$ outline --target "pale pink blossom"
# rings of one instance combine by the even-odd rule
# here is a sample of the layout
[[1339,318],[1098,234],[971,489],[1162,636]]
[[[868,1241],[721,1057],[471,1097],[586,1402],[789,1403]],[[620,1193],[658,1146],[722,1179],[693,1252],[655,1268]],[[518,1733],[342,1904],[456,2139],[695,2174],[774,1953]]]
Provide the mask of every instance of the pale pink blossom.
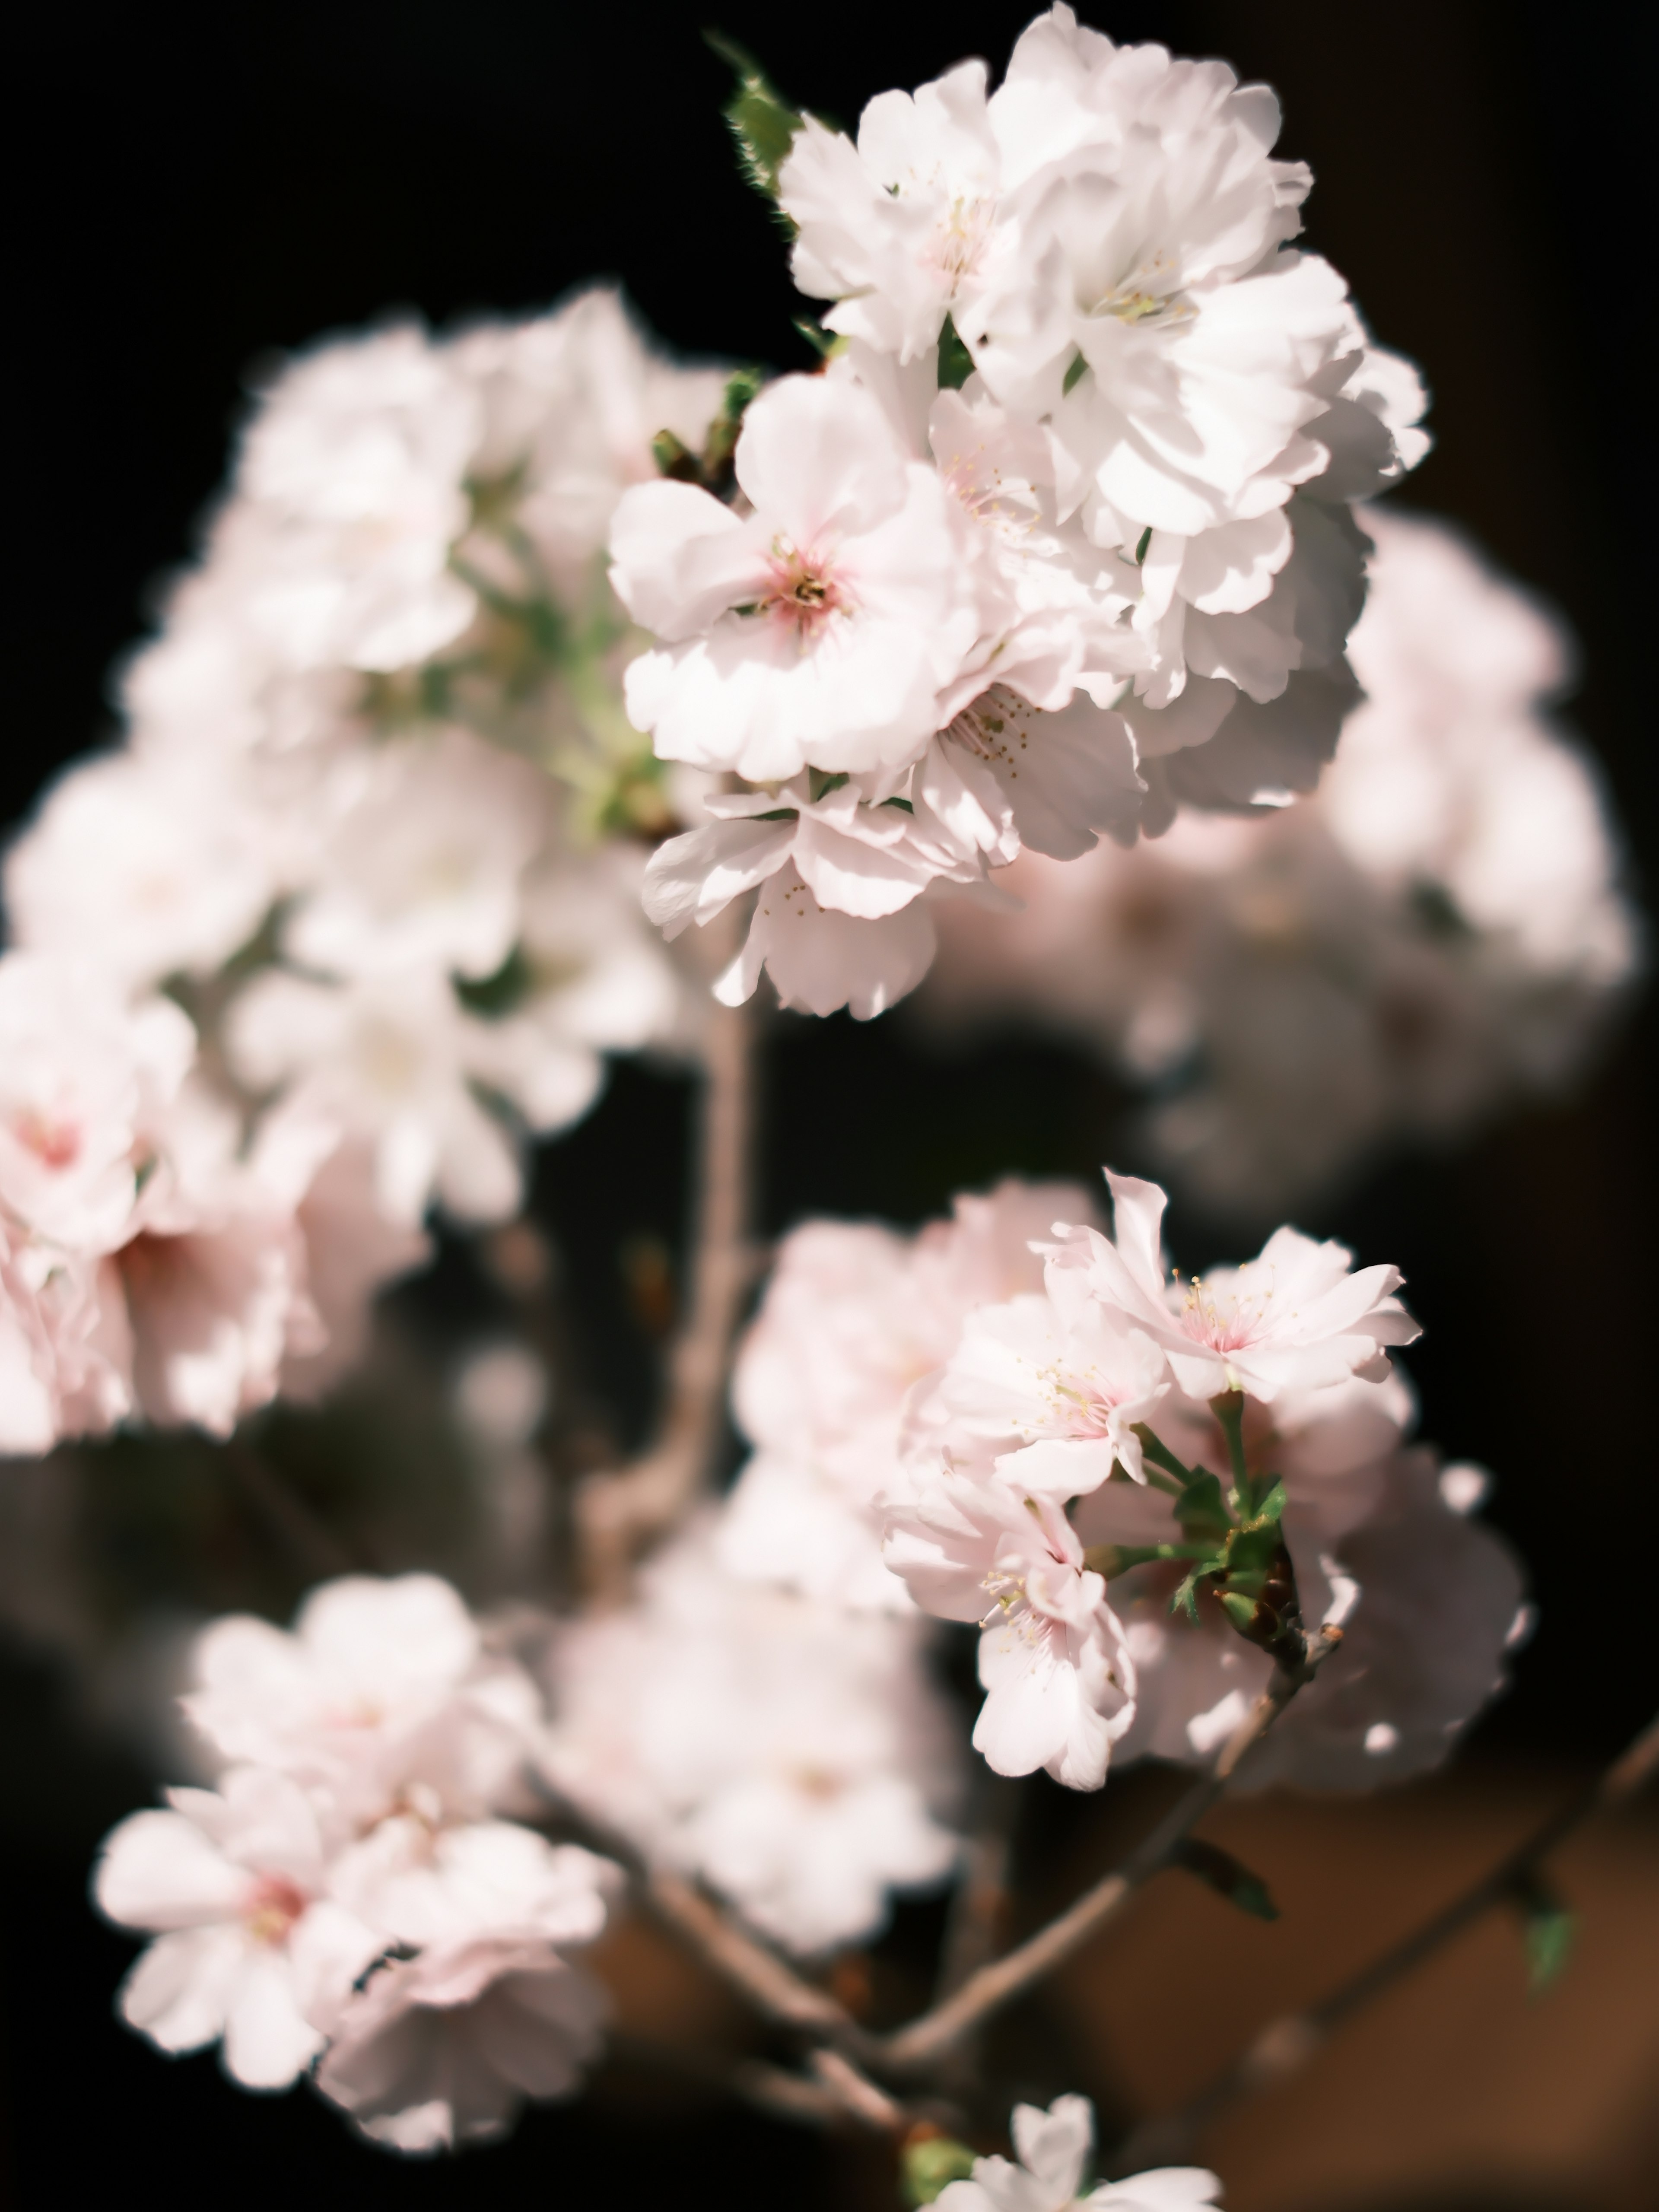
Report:
[[900,1448],[908,1399],[956,1352],[965,1317],[1040,1284],[1042,1263],[1030,1249],[1058,1217],[1074,1220],[1090,1212],[1089,1195],[1073,1185],[1025,1184],[1010,1179],[984,1195],[959,1195],[949,1219],[929,1224],[912,1237],[874,1224],[808,1221],[783,1239],[765,1296],[736,1360],[732,1393],[738,1424],[756,1449],[727,1498],[716,1537],[722,1564],[732,1572],[856,1607],[904,1609],[906,1587],[882,1565],[880,1494],[903,1479]]
[[1010,2121],[1016,2162],[996,2155],[975,2159],[971,2177],[948,2184],[937,2200],[945,2212],[1070,2212],[1084,2204],[1103,2212],[1202,2212],[1220,2203],[1221,2184],[1214,2173],[1198,2168],[1162,2168],[1096,2186],[1084,2195],[1084,2183],[1094,2146],[1093,2112],[1088,2099],[1070,2094],[1057,2098],[1046,2112],[1032,2105],[1016,2105]]
[[1161,1346],[1180,1388],[1196,1399],[1233,1389],[1268,1400],[1287,1387],[1306,1389],[1340,1382],[1352,1375],[1377,1381],[1388,1372],[1388,1347],[1410,1342],[1421,1332],[1393,1293],[1403,1280],[1397,1269],[1382,1264],[1352,1273],[1352,1253],[1334,1242],[1318,1243],[1288,1227],[1276,1231],[1256,1260],[1182,1281],[1170,1275],[1162,1250],[1161,1227],[1166,1197],[1155,1184],[1107,1171],[1117,1223],[1115,1239],[1086,1226],[1072,1230],[1055,1248],[1056,1264],[1080,1271],[1092,1297]]
[[196,1686],[184,1701],[186,1716],[215,1751],[228,1759],[253,1761],[293,1776],[350,1821],[373,1820],[405,1802],[423,1814],[465,1818],[515,1808],[523,1794],[526,1764],[540,1719],[540,1698],[518,1664],[487,1650],[474,1620],[452,1587],[434,1576],[415,1574],[384,1581],[350,1576],[319,1587],[306,1600],[290,1633],[247,1615],[222,1618],[199,1638],[193,1657]]
[[940,1462],[913,1472],[906,1488],[887,1498],[884,1557],[924,1610],[944,1618],[980,1623],[979,1675],[988,1694],[974,1730],[973,1744],[1000,1774],[1024,1775],[1042,1767],[1069,1788],[1093,1790],[1103,1784],[1114,1745],[1133,1724],[1135,1710],[1135,1666],[1100,1575],[1085,1567],[1082,1546],[1061,1505],[1045,1497],[1028,1497],[999,1474],[981,1479]]
[[981,626],[968,523],[932,468],[908,459],[876,401],[855,386],[793,376],[779,380],[750,405],[736,451],[737,480],[752,511],[744,517],[696,488],[664,481],[625,493],[612,528],[613,583],[632,614],[661,641],[628,671],[628,709],[637,727],[653,732],[658,755],[769,781],[798,775],[809,764],[830,774],[901,767],[917,756],[939,726],[939,696],[956,677]]
[[325,2044],[313,2016],[343,2000],[354,1982],[385,1947],[382,1936],[327,1896],[326,1838],[313,1804],[291,1779],[261,1768],[241,1766],[224,1775],[219,1791],[181,1788],[168,1792],[171,1810],[137,1813],[107,1838],[94,1880],[95,1900],[110,1919],[156,1936],[123,1983],[118,2005],[126,2021],[169,2052],[193,2050],[222,2039],[225,2069],[246,2088],[284,2089],[312,2063]]

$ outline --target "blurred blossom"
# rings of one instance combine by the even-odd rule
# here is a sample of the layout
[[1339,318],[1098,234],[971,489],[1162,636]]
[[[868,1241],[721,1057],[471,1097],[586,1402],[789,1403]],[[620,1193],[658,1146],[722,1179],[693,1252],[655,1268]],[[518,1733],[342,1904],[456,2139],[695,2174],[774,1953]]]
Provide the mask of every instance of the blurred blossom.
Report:
[[937,1885],[955,1864],[957,1840],[944,1823],[957,1794],[957,1765],[949,1712],[929,1679],[922,1626],[733,1581],[721,1570],[707,1525],[691,1528],[652,1563],[630,1607],[569,1625],[556,1638],[551,1655],[553,1723],[543,1757],[550,1780],[592,1815],[650,1852],[701,1875],[760,1930],[794,1951],[809,1954],[877,1936],[886,1921],[890,1893]]
[[951,907],[924,1011],[949,1027],[1012,1014],[1079,1037],[1152,1095],[1148,1133],[1171,1172],[1209,1201],[1258,1214],[1321,1189],[1391,1139],[1458,1137],[1516,1095],[1559,1091],[1579,1073],[1638,963],[1638,924],[1619,886],[1619,854],[1595,775],[1543,711],[1566,677],[1570,655],[1559,623],[1486,568],[1445,526],[1371,508],[1372,592],[1351,648],[1364,692],[1317,793],[1261,825],[1182,819],[1158,842],[1067,866],[1023,858],[1007,881],[1026,901],[1024,913],[993,916]]
[[1199,2168],[1160,2168],[1083,2191],[1094,2147],[1094,2115],[1089,2100],[1072,2094],[1057,2098],[1046,2112],[1034,2106],[1016,2105],[1010,2123],[1016,2161],[994,2155],[974,2159],[970,2178],[949,2182],[936,2200],[948,2212],[1072,2212],[1074,2206],[1088,2205],[1103,2212],[1205,2212],[1220,2203],[1221,2185],[1216,2174]]
[[524,2099],[564,2095],[599,2050],[604,1993],[572,1958],[603,1930],[621,1878],[610,1863],[499,1816],[520,1802],[523,1765],[542,1723],[540,1701],[527,1675],[484,1652],[477,1625],[451,1588],[428,1576],[388,1582],[352,1577],[313,1592],[291,1636],[251,1618],[216,1622],[198,1640],[189,1714],[204,1736],[231,1761],[216,1789],[172,1790],[167,1810],[136,1813],[106,1838],[94,1887],[109,1918],[155,1936],[123,1984],[119,2006],[128,2023],[170,2051],[222,2042],[225,2069],[245,2087],[282,2090],[314,2066],[316,2086],[372,2138],[402,2151],[423,2152],[502,2133]]

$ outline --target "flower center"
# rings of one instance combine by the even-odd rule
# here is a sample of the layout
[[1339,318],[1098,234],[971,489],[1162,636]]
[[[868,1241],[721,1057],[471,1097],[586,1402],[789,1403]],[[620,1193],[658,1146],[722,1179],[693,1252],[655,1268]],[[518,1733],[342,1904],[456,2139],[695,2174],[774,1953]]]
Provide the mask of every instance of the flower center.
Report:
[[851,604],[846,590],[835,576],[827,556],[801,550],[780,537],[774,544],[767,561],[769,586],[757,601],[755,610],[795,630],[803,643],[811,641],[834,614],[846,611]]
[[1272,1285],[1254,1293],[1241,1288],[1218,1298],[1200,1278],[1194,1277],[1182,1298],[1180,1322],[1185,1334],[1219,1353],[1243,1348],[1255,1341],[1261,1332],[1273,1293]]
[[1087,311],[1093,317],[1111,318],[1129,325],[1149,323],[1164,325],[1190,321],[1197,311],[1189,304],[1171,296],[1180,289],[1180,271],[1172,256],[1160,249],[1146,256],[1127,276],[1100,295]]
[[52,1117],[31,1108],[12,1117],[12,1134],[47,1168],[56,1170],[73,1166],[80,1156],[82,1139],[81,1128],[74,1122]]
[[307,1909],[307,1899],[289,1878],[274,1874],[258,1876],[242,1906],[242,1919],[253,1940],[274,1948],[285,1942],[292,1929]]
[[977,273],[990,230],[994,203],[988,197],[960,193],[953,198],[943,219],[936,225],[919,258],[920,265],[941,276],[952,293],[963,278]]
[[1017,774],[1020,757],[1029,745],[1030,725],[1038,711],[1003,686],[994,685],[955,716],[943,734],[988,763],[1002,763]]

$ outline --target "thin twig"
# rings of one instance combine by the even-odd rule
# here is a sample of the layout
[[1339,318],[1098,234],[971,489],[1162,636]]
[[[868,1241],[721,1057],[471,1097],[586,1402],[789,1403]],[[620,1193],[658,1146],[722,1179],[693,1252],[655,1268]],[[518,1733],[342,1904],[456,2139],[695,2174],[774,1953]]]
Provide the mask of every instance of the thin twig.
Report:
[[651,1910],[768,2019],[817,2041],[827,2041],[855,2056],[872,2049],[872,2039],[832,1995],[804,1978],[769,1948],[737,1925],[696,1886],[670,1869],[650,1867],[642,1877],[641,1895]]
[[689,2045],[662,2044],[624,2032],[611,2033],[607,2055],[625,2065],[658,2069],[740,2100],[775,2116],[819,2127],[841,2124],[863,2115],[850,2109],[847,2099],[835,2089],[767,2061],[753,2058],[733,2058]]
[[1182,2159],[1222,2109],[1238,2099],[1286,2080],[1307,2066],[1339,2026],[1423,1964],[1486,1912],[1516,1898],[1550,1851],[1590,1815],[1628,1802],[1659,1770],[1659,1722],[1656,1717],[1597,1782],[1576,1794],[1462,1893],[1316,2004],[1302,2011],[1278,2017],[1261,2030],[1241,2056],[1176,2112],[1144,2123],[1132,2132],[1115,2157],[1115,2169],[1125,2173]]
[[307,1580],[329,1579],[353,1571],[374,1571],[368,1561],[360,1553],[356,1557],[325,1523],[299,1492],[240,1433],[234,1433],[222,1445],[223,1460],[242,1496],[289,1554],[293,1562]]
[[1212,1771],[1191,1787],[1121,1865],[1023,1944],[975,1972],[952,1996],[884,2040],[878,2048],[883,2068],[907,2073],[926,2068],[989,2016],[1043,1978],[1111,1921],[1141,1885],[1169,1863],[1176,1849],[1223,1793],[1237,1766],[1340,1640],[1339,1632],[1327,1629],[1310,1639],[1301,1664],[1279,1667],[1249,1714],[1230,1740]]
[[672,1351],[665,1408],[656,1440],[641,1457],[618,1473],[591,1476],[577,1492],[576,1510],[589,1591],[599,1600],[613,1601],[624,1594],[633,1557],[654,1537],[674,1525],[710,1478],[723,1424],[729,1350],[753,1267],[749,1243],[754,1063],[754,1014],[750,1006],[732,1009],[714,1003],[709,1008],[704,1051],[705,1078],[699,1114],[694,1199],[694,1247],[688,1315]]

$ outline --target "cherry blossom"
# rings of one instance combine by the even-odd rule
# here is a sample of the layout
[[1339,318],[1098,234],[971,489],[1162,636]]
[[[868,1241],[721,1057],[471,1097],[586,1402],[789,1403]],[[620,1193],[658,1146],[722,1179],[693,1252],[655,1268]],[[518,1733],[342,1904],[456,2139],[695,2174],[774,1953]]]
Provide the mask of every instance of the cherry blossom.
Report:
[[1087,1226],[1072,1230],[1055,1249],[1056,1263],[1081,1272],[1091,1296],[1162,1347],[1176,1380],[1190,1396],[1202,1398],[1231,1389],[1270,1400],[1286,1386],[1310,1389],[1353,1376],[1377,1381],[1388,1371],[1387,1347],[1411,1342],[1420,1331],[1393,1294],[1403,1280],[1397,1269],[1383,1264],[1351,1272],[1352,1254],[1334,1242],[1317,1243],[1287,1227],[1276,1231],[1255,1261],[1214,1270],[1184,1283],[1169,1276],[1160,1243],[1165,1195],[1155,1184],[1107,1171],[1117,1223],[1115,1240]]
[[1069,2094],[1057,2098],[1047,2111],[1030,2105],[1016,2105],[1010,2121],[1016,2162],[997,2156],[975,2158],[970,2178],[949,2182],[936,2201],[948,2212],[1072,2212],[1072,2208],[1084,2203],[1104,2212],[1197,2212],[1219,2203],[1221,2185],[1216,2174],[1197,2168],[1160,2168],[1081,2192],[1094,2144],[1093,2112],[1088,2099]]
[[225,2069],[246,2088],[285,2089],[315,2058],[325,2043],[313,2015],[343,2000],[356,1978],[385,1948],[383,1936],[327,1897],[326,1841],[314,1807],[293,1780],[261,1768],[240,1765],[225,1774],[219,1791],[182,1788],[168,1792],[171,1810],[136,1813],[106,1838],[94,1881],[95,1900],[110,1919],[156,1936],[123,1983],[118,2005],[128,2023],[170,2052],[193,2050],[222,2039]]
[[1097,1790],[1104,1781],[1113,1747],[1134,1720],[1135,1667],[1100,1575],[1085,1567],[1082,1547],[1061,1506],[1045,1497],[1027,1497],[1000,1477],[982,1481],[944,1462],[915,1473],[905,1489],[887,1498],[884,1557],[924,1610],[947,1619],[981,1623],[978,1674],[988,1693],[974,1730],[973,1743],[996,1772],[1022,1776],[1042,1767],[1069,1788]]

